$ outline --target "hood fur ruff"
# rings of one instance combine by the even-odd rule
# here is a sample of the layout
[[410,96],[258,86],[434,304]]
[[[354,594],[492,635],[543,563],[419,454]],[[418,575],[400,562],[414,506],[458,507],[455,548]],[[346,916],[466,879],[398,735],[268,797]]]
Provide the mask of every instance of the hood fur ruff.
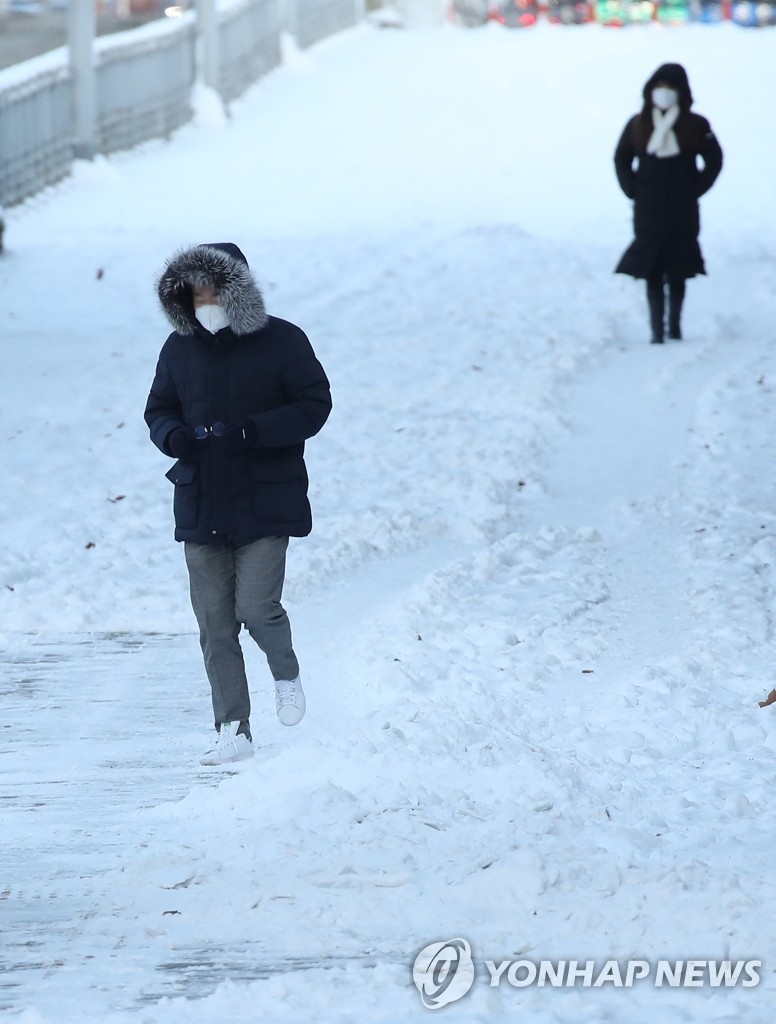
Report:
[[262,329],[268,322],[263,297],[250,271],[247,261],[237,246],[230,243],[215,243],[179,250],[168,261],[158,280],[157,291],[163,310],[177,332],[182,335],[194,335],[195,322],[191,287],[212,285],[218,292],[232,332],[236,335],[246,335]]

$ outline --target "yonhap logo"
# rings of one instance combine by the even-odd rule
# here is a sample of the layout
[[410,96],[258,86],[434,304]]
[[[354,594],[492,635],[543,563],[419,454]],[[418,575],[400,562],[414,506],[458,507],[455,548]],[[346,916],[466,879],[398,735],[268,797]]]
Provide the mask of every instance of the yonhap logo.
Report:
[[[676,988],[755,988],[762,982],[763,961],[758,959],[744,960],[707,960],[703,959],[653,960],[644,958],[621,961],[612,958],[605,961],[589,959],[531,960],[483,960],[482,965],[489,975],[489,987],[538,988],[594,989],[609,988],[629,990],[635,987]],[[461,937],[428,944],[417,953],[412,970],[413,981],[419,992],[424,1008],[438,1010],[464,997],[472,988],[475,978],[475,970],[470,943]]]
[[460,999],[468,993],[474,981],[474,966],[470,944],[464,938],[456,938],[430,944],[420,950],[415,959],[412,973],[414,982],[420,994],[423,1004],[427,1009],[436,1010]]

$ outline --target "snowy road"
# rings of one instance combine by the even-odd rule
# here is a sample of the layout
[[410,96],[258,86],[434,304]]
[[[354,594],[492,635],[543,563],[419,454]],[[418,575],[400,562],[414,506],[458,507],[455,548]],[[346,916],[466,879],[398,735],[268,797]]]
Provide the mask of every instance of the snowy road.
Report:
[[[472,993],[443,1012],[452,1021],[771,1024],[774,1004],[773,711],[756,705],[772,686],[776,536],[773,477],[776,290],[776,205],[769,193],[747,206],[747,166],[766,144],[751,122],[754,99],[776,74],[762,35],[711,30],[612,34],[589,32],[350,33],[291,61],[236,106],[228,125],[204,121],[162,144],[78,171],[74,180],[13,214],[1,275],[7,301],[1,379],[20,381],[0,405],[3,481],[0,520],[7,541],[0,598],[3,722],[0,752],[0,1016],[27,1024],[195,1024],[216,1019],[333,1024],[427,1020],[409,970],[421,945],[461,935],[472,942],[479,969]],[[172,542],[166,468],[147,440],[140,416],[164,329],[149,282],[170,248],[190,241],[233,236],[247,252],[275,312],[303,323],[333,381],[335,414],[308,449],[316,532],[291,547],[287,600],[309,694],[309,715],[297,730],[276,725],[267,670],[249,646],[257,758],[228,773],[199,769],[210,713],[179,547]],[[704,210],[704,246],[713,275],[689,285],[685,343],[649,347],[641,289],[610,274],[629,229],[609,164],[613,142],[649,71],[678,50],[731,158]],[[482,960],[535,959],[756,959],[765,963],[758,987],[489,988]],[[514,109],[508,131],[494,95],[518,94],[542,78],[544,109]],[[540,130],[550,110],[579,161],[574,189],[565,188],[557,133]],[[578,110],[563,102],[582,74],[590,86]],[[612,99],[609,82],[635,77],[629,94]],[[741,101],[729,112],[733,76]]]

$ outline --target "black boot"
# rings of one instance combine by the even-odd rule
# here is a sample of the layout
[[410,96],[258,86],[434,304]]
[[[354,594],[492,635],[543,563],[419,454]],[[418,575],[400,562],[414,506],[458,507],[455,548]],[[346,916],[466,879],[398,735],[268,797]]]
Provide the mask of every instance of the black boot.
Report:
[[685,280],[669,281],[669,319],[668,335],[670,339],[677,340],[682,340],[681,323],[681,315],[682,307],[685,295]]
[[647,279],[647,296],[650,316],[651,336],[651,344],[662,344],[664,340],[665,295],[662,279]]

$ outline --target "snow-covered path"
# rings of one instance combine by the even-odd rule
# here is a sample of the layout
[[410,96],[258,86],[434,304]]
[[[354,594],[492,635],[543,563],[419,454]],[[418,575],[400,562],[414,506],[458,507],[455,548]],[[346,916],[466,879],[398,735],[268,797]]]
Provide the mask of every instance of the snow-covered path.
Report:
[[563,406],[568,433],[545,473],[547,498],[532,510],[529,528],[538,530],[547,525],[594,529],[605,553],[605,573],[608,583],[607,647],[616,652],[616,671],[655,663],[691,647],[694,618],[687,599],[690,585],[683,555],[694,525],[687,515],[689,469],[697,452],[698,400],[729,364],[729,350],[725,344],[699,343],[694,339],[692,344],[674,345],[664,354],[645,344],[635,351],[620,350],[589,380],[582,380],[573,397],[573,406]]
[[[776,898],[769,877],[774,825],[772,712],[756,706],[772,683],[775,528],[772,487],[776,208],[770,194],[745,205],[746,159],[764,140],[750,131],[751,101],[776,74],[760,36],[706,30],[614,35],[590,33],[349,33],[292,62],[237,105],[230,125],[191,127],[174,140],[91,168],[13,217],[2,277],[9,297],[2,377],[20,381],[0,407],[4,484],[0,515],[7,544],[2,595],[3,693],[0,1012],[32,1024],[246,1021],[390,1022],[426,1019],[408,969],[423,944],[463,934],[482,959],[761,959],[766,965],[757,989],[489,989],[482,969],[471,995],[444,1012],[453,1021],[771,1022]],[[317,529],[291,549],[287,597],[311,705],[298,730],[277,727],[266,669],[249,645],[257,758],[229,774],[198,769],[209,712],[179,547],[171,542],[168,484],[139,419],[164,328],[147,283],[164,256],[190,238],[236,236],[250,256],[273,310],[305,325],[334,383],[335,415],[308,451]],[[711,278],[689,285],[685,343],[648,346],[641,289],[610,274],[629,227],[609,166],[612,143],[648,72],[681,49],[731,159],[703,210]],[[492,98],[525,89],[543,75],[543,110],[515,108],[513,133]],[[568,190],[556,132],[539,131],[550,110],[574,152],[591,153]],[[725,101],[736,65],[756,67],[732,119]],[[225,165],[236,167],[230,193],[200,209],[203,185],[221,180]],[[245,220],[256,179],[277,201]],[[591,88],[576,111],[563,102],[583,72]],[[631,78],[640,62],[631,95],[611,97],[611,80]],[[253,160],[257,139],[274,139],[274,161]]]
[[[198,734],[188,680],[199,672],[195,638],[139,635],[33,641],[6,704],[10,719],[24,722],[7,753],[22,750],[36,729],[46,736],[40,769],[6,773],[12,824],[5,846],[28,864],[23,883],[5,887],[6,1006],[31,983],[46,1020],[99,1019],[108,1004],[118,1019],[200,1019],[191,1004],[157,1004],[164,995],[205,996],[226,978],[265,990],[220,987],[216,1012],[236,1013],[247,999],[246,1020],[305,1019],[308,1000],[319,1019],[346,1020],[356,1011],[376,1020],[413,1017],[414,996],[405,986],[406,956],[430,931],[444,935],[462,927],[505,956],[518,919],[524,955],[563,956],[572,940],[585,955],[688,956],[766,955],[773,904],[752,888],[751,877],[768,877],[772,825],[754,810],[767,804],[767,779],[742,779],[735,752],[754,762],[765,736],[751,707],[756,687],[744,671],[733,689],[703,654],[708,632],[693,619],[691,548],[697,526],[683,497],[698,481],[686,468],[708,424],[708,398],[729,365],[724,349],[692,341],[666,352],[618,347],[562,393],[566,431],[542,465],[542,485],[528,501],[519,537],[509,535],[484,556],[440,541],[348,574],[302,604],[296,617],[305,645],[332,687],[315,719],[331,732],[264,744],[256,763],[219,787],[213,773],[192,770]],[[445,650],[460,644],[466,656],[508,675],[495,692],[484,677],[475,706],[434,709],[427,700],[441,661],[412,655],[408,622]],[[420,694],[375,693],[364,675],[335,686],[351,627],[379,662],[398,649]],[[605,1012],[605,995],[588,993],[549,1012],[532,991],[520,1004],[531,1020],[569,1020],[582,1009]],[[476,992],[456,1020],[513,1019],[509,998]],[[765,1020],[770,995],[717,993],[731,1019]],[[499,629],[526,614],[525,658],[505,659]],[[661,1000],[663,1020],[700,1019],[711,1007],[685,995],[684,1004]],[[547,920],[526,939],[524,913],[535,903]],[[238,921],[246,897],[255,911],[267,899],[266,922]],[[425,853],[419,830],[447,834],[447,842]],[[441,869],[454,896],[447,908],[433,876]],[[475,875],[501,864],[501,877],[482,888]],[[344,998],[355,1008],[340,1014],[320,1000]],[[409,923],[407,946],[397,946],[398,916]],[[378,1004],[386,988],[393,988],[390,1013]],[[46,817],[45,830],[27,826],[29,815]],[[470,590],[464,608],[455,607],[462,584]],[[205,1021],[215,1008],[207,997],[199,1005]],[[271,709],[257,718],[271,735]],[[57,1011],[69,999],[78,1013]]]

